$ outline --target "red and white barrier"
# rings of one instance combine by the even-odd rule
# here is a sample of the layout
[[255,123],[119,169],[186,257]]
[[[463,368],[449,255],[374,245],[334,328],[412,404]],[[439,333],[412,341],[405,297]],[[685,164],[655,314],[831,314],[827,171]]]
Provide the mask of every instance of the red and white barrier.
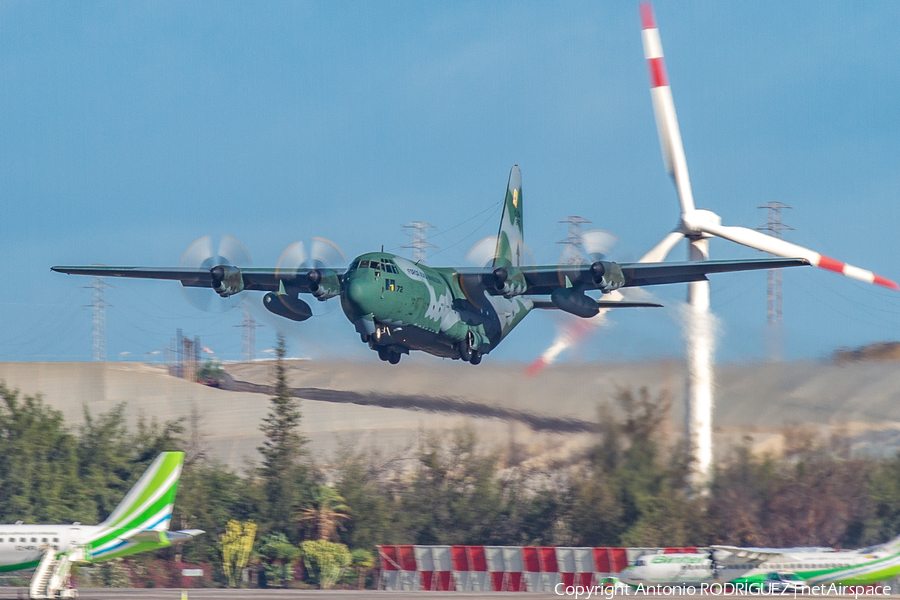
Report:
[[618,574],[639,556],[657,553],[697,553],[697,547],[660,548],[558,547],[455,546],[434,546],[386,545],[378,546],[380,569],[378,589],[391,590],[462,591],[486,592],[520,591],[553,592],[558,584],[587,586],[600,584],[604,578]]

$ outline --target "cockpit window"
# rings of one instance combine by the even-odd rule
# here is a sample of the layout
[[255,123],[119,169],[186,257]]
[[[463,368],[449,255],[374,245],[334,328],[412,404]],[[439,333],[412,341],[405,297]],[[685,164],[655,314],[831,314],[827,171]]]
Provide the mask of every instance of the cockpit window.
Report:
[[373,261],[370,264],[371,268],[374,270],[380,270],[380,263]]
[[362,260],[361,262],[360,260],[359,267],[360,269],[364,269],[369,267],[369,260]]

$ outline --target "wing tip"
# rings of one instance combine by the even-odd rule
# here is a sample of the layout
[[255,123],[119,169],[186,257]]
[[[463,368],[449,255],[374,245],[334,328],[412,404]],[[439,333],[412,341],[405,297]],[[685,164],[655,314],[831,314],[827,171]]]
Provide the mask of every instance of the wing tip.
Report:
[[640,2],[640,8],[642,25],[642,29],[646,30],[649,29],[656,29],[657,27],[651,1]]
[[873,283],[880,286],[897,291],[900,291],[900,285],[896,282],[892,280],[882,277],[878,275],[874,275]]

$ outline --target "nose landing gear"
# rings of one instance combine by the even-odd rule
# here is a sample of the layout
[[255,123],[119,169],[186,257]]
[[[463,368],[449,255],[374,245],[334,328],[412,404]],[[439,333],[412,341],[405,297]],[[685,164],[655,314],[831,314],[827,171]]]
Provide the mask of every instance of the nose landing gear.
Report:
[[482,357],[482,353],[473,348],[474,337],[470,331],[464,339],[458,343],[459,358],[474,365],[480,364]]
[[391,333],[388,327],[379,324],[376,328],[374,333],[365,337],[363,341],[368,343],[371,349],[377,351],[379,358],[384,361],[394,365],[399,363],[404,350],[402,346],[396,346],[393,339],[391,337]]

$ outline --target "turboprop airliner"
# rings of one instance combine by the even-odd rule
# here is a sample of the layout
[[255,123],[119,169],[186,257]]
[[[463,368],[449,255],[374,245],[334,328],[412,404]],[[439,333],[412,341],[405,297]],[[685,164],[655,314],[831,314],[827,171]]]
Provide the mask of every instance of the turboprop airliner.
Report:
[[339,297],[344,314],[360,336],[382,360],[395,364],[412,350],[477,364],[511,332],[533,308],[558,309],[586,319],[597,315],[601,308],[656,307],[654,303],[609,301],[590,297],[585,292],[598,292],[601,296],[622,288],[706,280],[708,274],[714,273],[808,265],[809,261],[802,258],[783,258],[620,264],[594,256],[593,262],[576,265],[525,266],[522,175],[517,165],[511,169],[492,263],[485,267],[453,267],[435,268],[386,252],[371,252],[358,256],[345,268],[329,268],[316,264],[280,265],[274,268],[253,268],[229,263],[222,255],[209,256],[197,267],[148,268],[144,267],[53,266],[52,271],[69,274],[175,280],[189,288],[209,288],[224,298],[252,290],[268,292],[262,298],[266,310],[299,323],[313,316],[312,308],[298,295],[309,294],[319,301]]
[[856,550],[838,550],[829,548],[745,548],[730,546],[712,546],[709,552],[689,554],[661,554],[643,555],[618,575],[621,580],[631,585],[671,585],[721,582],[765,584],[773,573],[788,571],[795,573],[810,586],[835,584],[846,586],[869,585],[897,577],[900,573],[900,536],[882,544]]
[[51,525],[18,523],[0,525],[0,572],[37,568],[32,579],[30,593],[32,598],[73,597],[75,592],[67,587],[70,563],[95,563],[136,553],[170,546],[174,542],[186,541],[204,532],[200,530],[169,531],[171,516],[184,456],[182,452],[166,452],[159,455],[105,521],[98,525],[66,524]]

